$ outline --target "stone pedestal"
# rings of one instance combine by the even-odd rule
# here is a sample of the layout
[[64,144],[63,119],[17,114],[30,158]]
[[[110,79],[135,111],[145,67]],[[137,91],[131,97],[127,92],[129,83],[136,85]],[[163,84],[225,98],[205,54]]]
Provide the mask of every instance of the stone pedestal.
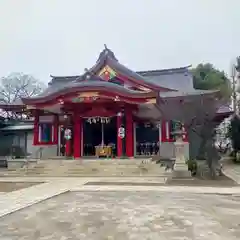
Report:
[[186,163],[185,154],[184,152],[185,148],[185,142],[183,142],[182,138],[183,137],[179,135],[177,136],[176,137],[176,142],[174,143],[175,149],[175,158],[174,175],[176,177],[191,177],[191,173],[188,171],[188,167]]

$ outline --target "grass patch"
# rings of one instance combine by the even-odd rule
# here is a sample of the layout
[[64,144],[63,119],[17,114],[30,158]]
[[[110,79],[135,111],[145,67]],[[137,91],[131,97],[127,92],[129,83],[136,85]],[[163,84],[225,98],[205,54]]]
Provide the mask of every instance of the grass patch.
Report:
[[191,178],[193,179],[175,179],[175,178],[168,180],[166,184],[168,185],[177,186],[193,186],[212,187],[231,187],[239,185],[234,181],[226,176],[218,176],[217,179],[214,180],[210,179],[203,179],[196,177]]

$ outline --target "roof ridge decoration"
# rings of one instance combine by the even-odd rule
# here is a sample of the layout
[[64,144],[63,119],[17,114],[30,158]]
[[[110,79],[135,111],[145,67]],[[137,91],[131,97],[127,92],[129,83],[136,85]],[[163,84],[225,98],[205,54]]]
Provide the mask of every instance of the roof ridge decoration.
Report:
[[118,61],[113,52],[114,51],[112,51],[108,48],[106,44],[104,44],[104,48],[101,53],[100,53],[98,58],[97,61],[98,62],[104,60],[102,61],[106,61],[108,57],[109,58],[113,60]]
[[84,69],[85,73],[77,78],[75,81],[75,82],[90,81],[88,80],[93,81],[101,81],[105,80],[103,79],[99,76],[95,74],[90,70],[86,68]]

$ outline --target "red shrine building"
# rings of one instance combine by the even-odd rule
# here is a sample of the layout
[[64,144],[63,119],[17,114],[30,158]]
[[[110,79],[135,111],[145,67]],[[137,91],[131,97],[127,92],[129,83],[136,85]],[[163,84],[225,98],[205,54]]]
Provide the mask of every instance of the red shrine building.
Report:
[[[37,96],[29,98],[22,98],[20,102],[12,104],[9,109],[12,111],[30,111],[34,118],[33,135],[33,144],[35,148],[42,148],[45,152],[45,156],[64,156],[73,157],[77,159],[83,157],[99,156],[120,157],[124,156],[130,158],[139,156],[154,155],[171,156],[173,153],[173,147],[174,137],[172,133],[174,129],[174,121],[165,121],[160,110],[159,105],[161,101],[160,93],[172,92],[173,94],[180,91],[189,92],[194,92],[192,77],[188,67],[172,69],[136,72],[120,63],[111,50],[106,47],[100,54],[94,66],[85,70],[84,75],[74,76],[51,76],[52,80],[49,82],[48,87],[43,93]],[[183,140],[186,144],[186,156],[188,156],[189,148],[187,132],[183,137]]]

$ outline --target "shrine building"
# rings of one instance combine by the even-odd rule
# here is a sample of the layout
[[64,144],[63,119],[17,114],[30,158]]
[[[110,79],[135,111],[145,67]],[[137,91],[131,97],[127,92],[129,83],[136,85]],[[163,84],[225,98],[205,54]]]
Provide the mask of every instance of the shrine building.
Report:
[[[44,154],[50,158],[56,156],[68,156],[76,159],[84,157],[131,157],[158,155],[172,157],[173,149],[175,121],[165,121],[160,107],[162,99],[161,95],[168,93],[173,97],[181,92],[198,94],[198,91],[194,89],[192,76],[189,70],[189,66],[173,69],[146,71],[136,72],[120,63],[112,51],[106,47],[100,54],[94,66],[85,70],[84,74],[76,76],[52,76],[47,89],[39,95],[29,98],[23,98],[18,102],[8,105],[1,105],[2,109],[19,112],[30,112],[34,118],[32,143],[35,149],[43,148]],[[188,133],[183,136],[186,147],[186,158],[189,153]]]

